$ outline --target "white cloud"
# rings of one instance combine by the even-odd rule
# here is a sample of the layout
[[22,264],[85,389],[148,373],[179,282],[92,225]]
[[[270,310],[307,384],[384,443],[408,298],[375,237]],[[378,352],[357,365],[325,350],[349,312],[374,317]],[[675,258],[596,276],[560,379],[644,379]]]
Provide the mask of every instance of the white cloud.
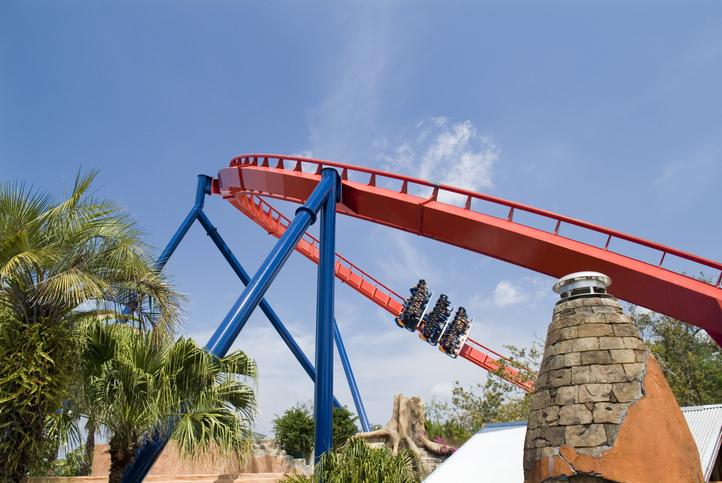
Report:
[[522,303],[528,300],[528,294],[523,292],[521,288],[517,286],[510,281],[506,280],[502,280],[497,285],[494,290],[492,298],[494,304],[499,307],[505,307]]
[[555,297],[551,289],[552,283],[549,278],[541,276],[529,276],[514,280],[503,280],[499,281],[490,295],[486,297],[478,295],[472,299],[470,306],[473,310],[482,313],[490,306],[502,308],[525,304],[531,304]]
[[420,121],[416,127],[416,132],[411,139],[402,141],[394,148],[382,154],[381,158],[388,170],[412,173],[420,178],[471,190],[489,189],[493,187],[493,169],[499,158],[500,149],[490,136],[482,135],[471,121],[452,122],[446,117],[432,117]]

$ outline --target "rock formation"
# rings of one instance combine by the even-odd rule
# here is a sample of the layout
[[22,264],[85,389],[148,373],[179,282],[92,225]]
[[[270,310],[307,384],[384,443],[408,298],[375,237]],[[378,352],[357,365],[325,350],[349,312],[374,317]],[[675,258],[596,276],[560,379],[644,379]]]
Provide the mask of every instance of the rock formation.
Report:
[[614,298],[606,294],[596,294],[590,290],[590,295],[563,299],[556,305],[547,336],[543,361],[535,389],[525,442],[524,457],[525,481],[530,483],[566,481],[605,482],[703,482],[697,449],[684,418],[657,362],[647,350],[637,330]]
[[384,428],[364,433],[358,433],[356,437],[361,438],[368,443],[374,444],[379,442],[397,454],[400,449],[406,448],[412,451],[423,465],[423,469],[427,474],[432,469],[434,456],[445,458],[455,451],[455,448],[435,442],[429,439],[425,429],[425,411],[423,401],[418,397],[408,398],[400,394],[394,396],[392,417]]

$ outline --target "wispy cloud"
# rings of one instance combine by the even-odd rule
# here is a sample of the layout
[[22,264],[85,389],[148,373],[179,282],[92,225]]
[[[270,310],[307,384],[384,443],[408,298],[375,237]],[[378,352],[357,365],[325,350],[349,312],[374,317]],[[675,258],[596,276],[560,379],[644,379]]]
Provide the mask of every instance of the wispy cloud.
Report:
[[[708,192],[715,189],[722,173],[722,147],[718,144],[712,143],[701,147],[689,153],[685,158],[669,162],[663,166],[661,170],[654,180],[654,186],[658,191],[661,201],[679,211],[684,211],[696,203]],[[676,196],[680,193],[684,193],[684,196]]]
[[392,171],[413,172],[417,177],[472,190],[489,189],[493,187],[493,170],[499,159],[500,149],[491,137],[482,134],[470,120],[455,122],[446,117],[430,117],[419,122],[412,137],[398,142],[395,147],[389,149],[387,141],[381,144],[385,151],[380,155],[385,168]]
[[381,269],[383,273],[383,279],[395,284],[408,284],[409,280],[416,280],[421,279],[432,280],[436,279],[436,269],[430,259],[409,240],[409,235],[401,232],[385,230],[382,234],[385,252],[384,261]]
[[493,292],[492,299],[494,304],[499,307],[505,307],[525,302],[529,299],[529,294],[521,289],[522,288],[507,280],[503,280],[498,283]]
[[482,311],[487,307],[492,306],[499,308],[505,308],[525,304],[535,303],[547,298],[552,298],[551,282],[549,279],[540,276],[522,277],[517,280],[502,280],[498,282],[491,294],[486,297],[478,296],[473,300],[471,306],[477,310]]
[[333,62],[327,66],[323,90],[326,94],[319,104],[309,112],[310,150],[328,159],[350,160],[365,154],[359,148],[366,145],[376,123],[380,107],[383,103],[384,87],[395,50],[390,37],[393,31],[391,24],[392,6],[381,4],[372,9],[360,8],[350,8],[346,17],[339,21],[349,27],[345,43]]

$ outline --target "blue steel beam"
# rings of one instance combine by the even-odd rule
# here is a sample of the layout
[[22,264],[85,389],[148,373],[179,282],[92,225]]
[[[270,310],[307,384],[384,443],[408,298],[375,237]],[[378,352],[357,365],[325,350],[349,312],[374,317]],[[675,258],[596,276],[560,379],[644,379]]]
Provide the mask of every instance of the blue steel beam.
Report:
[[[217,357],[224,357],[232,344],[269,287],[307,229],[315,220],[318,212],[329,197],[333,198],[337,189],[336,178],[325,176],[321,180],[305,204],[296,210],[296,215],[284,234],[279,240],[206,345],[205,350]],[[137,452],[135,462],[125,470],[122,480],[123,483],[137,483],[143,480],[167,443],[170,431],[155,437]],[[170,253],[175,249],[190,225],[192,220],[182,233],[180,229],[175,234],[181,233]],[[174,424],[171,419],[169,425]]]
[[337,171],[328,167],[321,171],[321,183],[329,182],[332,190],[330,195],[326,198],[321,211],[320,239],[318,272],[315,364],[317,375],[314,393],[314,412],[315,428],[314,441],[315,460],[317,464],[322,455],[332,450],[333,409],[332,405],[333,383],[333,349],[335,258],[335,226],[336,204],[340,197],[340,185]]
[[198,179],[196,191],[195,203],[188,214],[170,240],[158,258],[155,264],[155,268],[159,271],[163,269],[170,257],[176,249],[203,208],[206,194],[210,194],[211,190],[211,178],[205,175],[198,175]]
[[364,432],[369,432],[371,429],[364,406],[353,372],[338,326],[336,319],[334,317],[333,324],[333,333],[336,345],[354,402],[361,425]]
[[[259,304],[259,306],[279,335],[296,358],[314,384],[316,380],[316,371],[311,363],[268,302],[263,298]],[[212,223],[208,217],[203,211],[199,211],[197,215],[199,223],[202,225],[206,232],[243,284],[246,286],[250,283],[250,277]],[[334,404],[338,407],[342,406],[334,396]]]
[[263,296],[293,251],[308,227],[315,222],[317,213],[336,186],[335,178],[323,177],[308,199],[306,204],[297,209],[295,217],[240,296],[206,345],[206,350],[217,357],[225,356],[233,342],[260,302]]

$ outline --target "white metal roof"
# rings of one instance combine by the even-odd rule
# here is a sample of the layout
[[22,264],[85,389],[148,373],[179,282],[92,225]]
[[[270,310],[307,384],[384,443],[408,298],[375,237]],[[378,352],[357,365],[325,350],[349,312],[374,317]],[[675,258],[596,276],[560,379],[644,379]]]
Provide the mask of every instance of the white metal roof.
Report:
[[[424,483],[476,483],[480,482],[509,483],[523,482],[523,447],[526,430],[526,421],[519,422],[487,424],[426,479]],[[722,404],[681,408],[698,449],[705,480],[708,481],[718,454],[722,437]]]
[[693,437],[697,445],[704,475],[706,481],[709,481],[716,457],[718,455],[722,438],[722,404],[714,405],[686,407],[682,408],[683,413],[687,422]]

